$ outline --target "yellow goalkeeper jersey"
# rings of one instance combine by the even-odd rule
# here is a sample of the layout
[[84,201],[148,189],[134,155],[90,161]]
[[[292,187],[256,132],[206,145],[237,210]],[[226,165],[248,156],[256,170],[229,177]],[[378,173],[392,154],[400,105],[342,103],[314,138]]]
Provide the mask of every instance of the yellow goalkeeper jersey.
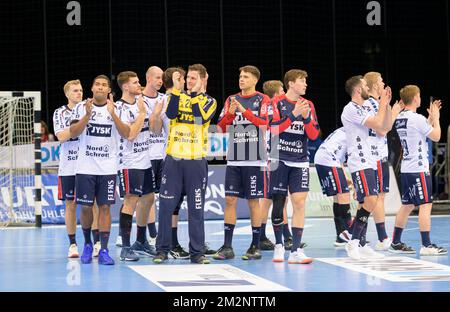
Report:
[[166,153],[175,158],[190,159],[206,158],[208,145],[208,128],[211,120],[215,113],[217,107],[217,103],[215,99],[208,95],[203,93],[187,95],[174,88],[171,93],[169,103],[167,107],[166,114],[170,121],[170,125]]

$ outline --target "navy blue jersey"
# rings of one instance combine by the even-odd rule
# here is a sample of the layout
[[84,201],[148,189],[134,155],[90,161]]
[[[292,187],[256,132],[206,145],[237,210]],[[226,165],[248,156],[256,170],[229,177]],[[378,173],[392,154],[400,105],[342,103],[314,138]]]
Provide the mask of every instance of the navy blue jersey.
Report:
[[285,94],[273,99],[272,107],[273,113],[270,122],[270,130],[271,134],[270,147],[270,158],[293,163],[298,163],[309,162],[307,144],[307,139],[315,140],[318,136],[319,128],[313,103],[308,100],[311,110],[311,115],[305,119],[300,115],[296,117],[291,113],[295,107],[296,103],[289,100]]

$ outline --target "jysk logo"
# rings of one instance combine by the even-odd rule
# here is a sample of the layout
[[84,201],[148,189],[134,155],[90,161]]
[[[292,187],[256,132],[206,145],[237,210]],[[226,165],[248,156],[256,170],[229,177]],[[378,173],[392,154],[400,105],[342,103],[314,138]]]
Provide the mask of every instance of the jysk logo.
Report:
[[89,123],[86,128],[88,137],[89,136],[106,137],[111,137],[112,125],[108,125],[98,124]]

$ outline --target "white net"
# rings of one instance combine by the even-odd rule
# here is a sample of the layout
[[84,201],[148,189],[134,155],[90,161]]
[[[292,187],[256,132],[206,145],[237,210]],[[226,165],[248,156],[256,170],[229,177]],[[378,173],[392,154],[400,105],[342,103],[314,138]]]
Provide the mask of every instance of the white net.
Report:
[[35,182],[34,171],[34,105],[35,97],[12,97],[0,95],[0,226],[28,224],[32,224],[35,222],[34,199],[34,186]]

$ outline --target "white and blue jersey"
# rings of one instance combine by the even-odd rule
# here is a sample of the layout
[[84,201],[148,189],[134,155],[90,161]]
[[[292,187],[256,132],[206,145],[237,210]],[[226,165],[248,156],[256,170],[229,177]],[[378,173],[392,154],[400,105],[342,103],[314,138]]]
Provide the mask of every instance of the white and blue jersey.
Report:
[[[378,160],[387,160],[388,156],[388,151],[387,136],[380,136],[377,134],[374,136],[369,136],[369,143],[371,147],[372,155]],[[374,117],[378,113],[379,109],[379,102],[371,96],[369,99],[364,102],[363,106],[365,106],[371,113]]]
[[[151,160],[148,156],[150,145],[149,113],[146,107],[146,114],[142,128],[140,132],[135,139],[131,141],[121,137],[119,139],[119,169],[147,169],[151,167]],[[121,99],[116,102],[117,107],[121,112],[121,121],[131,126],[136,120],[140,114],[136,99],[134,103],[129,103],[122,99]]]
[[[59,159],[60,157],[58,172],[58,176],[74,176],[75,174],[76,165],[78,154],[78,138],[72,138],[64,142],[60,143],[60,150]],[[64,105],[54,111],[53,118],[54,133],[57,134],[70,127],[72,118],[72,110],[67,106],[69,105]]]
[[[92,109],[92,114],[86,127],[79,137],[79,150],[75,174],[98,175],[116,175],[118,164],[118,141],[119,135],[113,120],[107,109],[107,105],[100,106],[93,104]],[[74,108],[72,118],[74,120],[80,120],[86,113],[85,103],[84,101],[77,104]],[[116,107],[117,113],[120,118],[120,112]]]
[[314,162],[317,165],[332,167],[341,167],[345,161],[347,156],[347,149],[346,136],[345,132],[344,127],[340,127],[330,134],[320,146],[318,150],[315,155]]
[[427,137],[433,129],[424,116],[409,110],[403,110],[398,116],[395,122],[395,127],[398,133],[402,145],[403,153],[401,165],[401,173],[408,173],[429,172],[428,149],[428,145],[426,141]]
[[364,125],[368,118],[374,115],[364,106],[359,105],[353,102],[349,102],[344,108],[341,118],[346,136],[348,159],[347,163],[351,173],[366,169],[377,169],[377,159],[372,154],[369,137],[376,137],[376,132]]
[[168,103],[166,95],[158,92],[157,97],[151,97],[144,95],[143,97],[148,109],[150,116],[153,112],[156,104],[163,102],[163,108],[161,113],[161,117],[163,125],[161,132],[159,135],[149,130],[150,141],[149,156],[150,160],[157,160],[165,158],[166,151],[167,139],[170,121],[167,117],[165,113]]

